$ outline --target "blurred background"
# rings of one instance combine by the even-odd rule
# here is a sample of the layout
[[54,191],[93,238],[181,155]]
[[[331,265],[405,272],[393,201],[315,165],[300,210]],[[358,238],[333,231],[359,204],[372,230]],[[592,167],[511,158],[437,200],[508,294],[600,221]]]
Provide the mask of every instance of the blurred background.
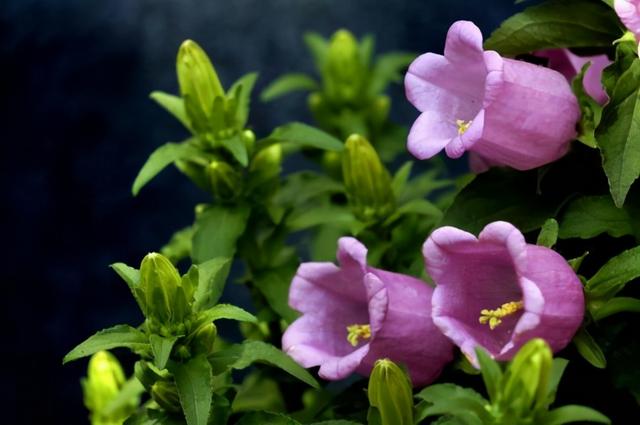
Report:
[[[133,199],[129,187],[151,150],[165,142],[182,140],[187,134],[180,124],[147,97],[154,88],[177,94],[174,60],[180,43],[188,37],[198,41],[209,54],[225,86],[249,71],[260,71],[249,123],[260,138],[274,127],[292,120],[309,121],[304,95],[292,95],[268,104],[261,104],[255,95],[280,74],[293,71],[313,72],[313,66],[301,39],[305,31],[316,31],[327,37],[340,28],[347,28],[359,37],[370,31],[376,36],[378,53],[392,50],[441,52],[447,29],[455,19],[474,20],[486,35],[519,8],[510,0],[471,1],[467,0],[235,0],[231,1],[163,0],[4,0],[0,2],[0,108],[2,211],[5,244],[2,305],[3,322],[1,399],[4,408],[3,424],[88,424],[79,382],[86,370],[86,359],[61,367],[63,354],[99,329],[118,323],[138,323],[142,318],[125,284],[107,267],[118,260],[135,266],[147,252],[159,249],[176,230],[192,222],[194,205],[208,198],[173,168],[164,172]],[[418,114],[404,99],[403,88],[399,84],[392,89],[394,121],[409,125]],[[229,291],[226,298],[241,303],[242,294]],[[127,356],[118,350],[117,355],[127,363]]]

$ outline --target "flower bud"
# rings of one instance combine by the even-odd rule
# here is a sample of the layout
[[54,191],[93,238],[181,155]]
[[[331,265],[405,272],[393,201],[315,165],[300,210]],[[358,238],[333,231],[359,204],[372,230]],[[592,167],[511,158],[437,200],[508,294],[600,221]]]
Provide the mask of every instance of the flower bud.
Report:
[[112,400],[117,396],[126,379],[123,371],[117,359],[110,353],[106,351],[99,351],[92,356],[89,362],[87,376],[82,382],[84,397],[84,405],[93,413],[98,413]]
[[377,413],[369,413],[378,416],[380,425],[413,425],[413,399],[412,386],[409,379],[403,370],[390,360],[386,359],[376,361],[376,362],[370,377],[368,389],[368,394],[369,402],[372,408]]
[[251,153],[253,150],[255,145],[255,141],[256,137],[254,132],[251,130],[247,129],[247,130],[242,131],[240,135],[242,141],[248,153]]
[[367,221],[379,219],[385,217],[393,210],[395,202],[391,184],[391,176],[380,160],[375,150],[367,140],[361,136],[354,134],[347,139],[342,161],[343,178],[349,200],[355,214],[362,220]]
[[181,323],[190,311],[189,300],[192,294],[192,288],[183,288],[181,277],[176,269],[170,261],[162,255],[157,253],[149,253],[142,261],[140,268],[140,287],[144,294],[146,309],[145,316],[160,325],[168,325],[169,331],[175,323]]
[[332,37],[329,43],[324,75],[325,90],[329,99],[338,103],[355,101],[360,92],[364,72],[364,68],[360,55],[358,43],[354,36],[348,30],[339,30]]
[[283,154],[281,144],[274,144],[259,151],[255,156],[252,161],[250,168],[251,173],[259,176],[259,179],[264,181],[279,175],[281,171],[281,167]]
[[530,341],[521,348],[511,363],[506,373],[502,401],[509,409],[517,409],[520,415],[524,415],[536,407],[543,407],[546,400],[547,390],[553,361],[551,349],[545,341],[538,338]]
[[390,96],[382,95],[377,97],[376,97],[370,108],[369,112],[369,116],[372,123],[376,128],[381,128],[386,122],[388,118],[391,104]]
[[214,68],[209,58],[202,48],[195,42],[187,39],[180,47],[177,58],[177,72],[181,95],[184,99],[186,111],[192,126],[199,133],[205,133],[211,130],[210,125],[214,110],[214,102],[217,97],[224,99],[225,93]]
[[242,177],[240,173],[227,163],[223,161],[217,161],[213,160],[208,166],[207,171],[209,178],[213,195],[221,200],[232,200],[240,193],[242,185]]
[[175,383],[167,380],[160,380],[155,382],[151,388],[151,396],[156,403],[169,412],[179,412],[182,410],[178,392]]
[[194,356],[200,354],[208,355],[212,353],[215,341],[217,334],[217,330],[216,326],[212,323],[208,323],[197,330],[195,334],[191,345],[193,354]]

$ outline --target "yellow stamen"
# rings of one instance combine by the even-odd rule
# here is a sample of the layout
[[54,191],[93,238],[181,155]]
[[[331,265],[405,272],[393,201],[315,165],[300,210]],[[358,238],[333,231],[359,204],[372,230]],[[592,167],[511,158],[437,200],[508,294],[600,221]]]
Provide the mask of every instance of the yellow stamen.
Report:
[[348,331],[347,339],[352,346],[357,346],[360,338],[364,340],[371,338],[371,330],[369,324],[363,325],[354,324],[354,325],[347,326],[347,333]]
[[499,308],[493,310],[483,309],[480,313],[481,315],[478,321],[482,324],[489,324],[490,329],[493,330],[502,323],[502,318],[506,317],[515,313],[520,310],[524,307],[523,301],[513,301],[502,304]]
[[460,136],[461,135],[465,133],[471,125],[472,124],[472,120],[468,121],[466,121],[458,119],[457,121],[456,119],[456,124],[458,128],[458,132]]

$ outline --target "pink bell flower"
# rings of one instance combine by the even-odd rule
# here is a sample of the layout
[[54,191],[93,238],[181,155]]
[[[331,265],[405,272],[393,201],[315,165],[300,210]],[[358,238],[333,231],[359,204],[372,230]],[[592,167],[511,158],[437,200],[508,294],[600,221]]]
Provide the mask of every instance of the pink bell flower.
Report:
[[520,347],[533,338],[543,338],[555,352],[563,348],[570,342],[583,320],[585,304],[582,283],[564,258],[551,249],[537,245],[527,244],[521,232],[508,222],[495,222],[486,226],[477,238],[471,234],[453,227],[442,227],[433,232],[424,244],[423,249],[427,270],[436,283],[432,304],[432,317],[437,327],[454,342],[474,365],[478,365],[475,350],[479,345],[497,360],[509,360],[515,355]]
[[377,269],[366,265],[367,248],[356,239],[346,237],[339,239],[338,259],[340,266],[325,262],[313,262],[301,264],[291,284],[288,304],[303,315],[291,324],[282,337],[282,349],[304,368],[320,366],[319,375],[326,380],[337,380],[345,378],[355,372],[369,376],[376,360],[384,358],[406,365],[414,386],[424,386],[433,381],[453,355],[453,345],[435,326],[431,318],[431,297],[434,290],[425,283],[413,277]]
[[458,21],[449,28],[443,56],[431,53],[423,54],[412,63],[405,78],[406,97],[422,113],[411,128],[408,140],[408,149],[416,158],[423,159],[432,157],[444,149],[449,157],[458,158],[468,151],[475,153],[486,165],[500,165],[522,170],[532,169],[557,160],[565,154],[576,134],[576,125],[580,116],[579,104],[565,78],[557,71],[525,62],[504,58],[494,51],[484,51],[482,33],[472,22]]

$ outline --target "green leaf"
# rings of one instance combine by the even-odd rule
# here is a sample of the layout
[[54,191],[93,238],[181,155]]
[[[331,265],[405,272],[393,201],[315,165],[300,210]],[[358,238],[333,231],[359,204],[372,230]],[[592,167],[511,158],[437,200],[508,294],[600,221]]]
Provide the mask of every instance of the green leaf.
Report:
[[313,57],[316,68],[319,72],[323,69],[325,60],[327,53],[328,45],[327,41],[323,37],[318,34],[314,32],[309,32],[304,34],[304,41],[306,45]]
[[295,211],[291,215],[287,217],[286,224],[290,231],[294,232],[329,223],[334,224],[350,224],[354,222],[355,218],[351,212],[345,207],[333,205],[323,205]]
[[426,217],[435,223],[439,222],[443,214],[439,208],[425,199],[414,199],[401,206],[385,220],[384,225],[387,226],[403,216],[409,214],[417,214]]
[[551,0],[538,5],[532,6],[504,21],[500,27],[492,33],[491,37],[485,41],[485,50],[495,50],[504,55],[513,55],[528,53],[538,50],[556,48],[583,47],[608,47],[618,38],[622,35],[618,19],[613,10],[605,5],[594,1],[576,0]]
[[485,407],[489,404],[485,399],[473,390],[452,384],[436,384],[424,389],[414,396],[432,404],[421,411],[420,419],[430,416],[447,414],[457,416],[466,411],[470,413],[477,418],[477,421],[471,420],[479,425],[483,423],[490,423],[491,417]]
[[584,421],[608,424],[612,423],[607,417],[595,410],[585,406],[575,405],[567,405],[548,412],[544,419],[544,425],[561,425],[567,423]]
[[391,52],[377,57],[370,79],[368,89],[368,95],[373,96],[381,94],[390,82],[398,82],[402,81],[404,72],[411,62],[415,59],[417,55],[413,53],[399,52]]
[[331,135],[317,128],[298,122],[293,122],[276,128],[267,139],[282,143],[290,143],[296,146],[303,147],[310,147],[324,150],[335,151],[342,151],[344,147],[343,143],[338,139]]
[[261,371],[255,371],[246,377],[242,382],[233,401],[232,408],[234,412],[265,410],[281,412],[286,410],[285,401],[278,386],[278,382]]
[[547,394],[547,400],[548,404],[552,404],[555,400],[557,389],[566,368],[569,362],[568,360],[561,358],[554,358],[553,361],[551,372],[548,383]]
[[625,287],[628,282],[640,277],[640,246],[625,251],[619,255],[609,260],[587,283],[585,289],[590,298],[608,299],[614,296]]
[[139,287],[140,278],[140,274],[138,270],[123,263],[115,263],[110,266],[127,284],[142,312],[146,315],[146,307],[144,299],[144,295]]
[[233,137],[221,140],[220,142],[223,147],[235,158],[237,162],[245,168],[248,164],[248,154],[246,146],[243,142],[239,134],[233,135]]
[[596,131],[596,139],[601,150],[603,161],[603,167],[609,181],[610,191],[616,206],[622,207],[633,182],[640,176],[640,61],[636,58],[630,68],[625,71],[616,82],[610,101],[604,108],[601,122]]
[[319,384],[305,369],[300,366],[290,357],[280,350],[271,345],[261,341],[246,341],[242,344],[238,344],[228,349],[215,352],[209,358],[212,363],[227,369],[244,369],[250,366],[254,363],[265,363],[280,368],[300,380],[315,388],[319,388]]
[[542,227],[537,239],[537,245],[543,246],[548,248],[552,248],[556,244],[558,236],[559,228],[558,222],[555,219],[551,218],[546,220]]
[[499,364],[488,355],[482,348],[478,347],[476,350],[476,354],[485,387],[491,401],[495,403],[498,397],[503,374]]
[[254,276],[255,287],[262,293],[270,307],[281,317],[289,323],[293,322],[300,315],[288,306],[288,297],[290,284],[295,273],[295,268],[286,266],[261,272]]
[[183,99],[181,97],[173,95],[160,91],[155,91],[150,94],[150,98],[152,99],[182,123],[187,129],[193,133],[193,130],[189,121],[186,111]]
[[609,195],[603,196],[587,196],[578,198],[570,203],[566,208],[560,221],[560,228],[559,235],[560,239],[575,238],[589,239],[603,233],[606,233],[613,237],[620,237],[626,235],[633,234],[632,219],[626,209],[617,208]]
[[324,175],[308,171],[301,171],[303,172],[293,173],[287,176],[281,187],[273,198],[273,203],[289,208],[295,205],[299,205],[318,197],[325,196],[336,193],[344,193],[344,187],[341,183]]
[[261,100],[264,102],[268,102],[281,96],[296,91],[314,91],[319,90],[319,86],[317,82],[306,74],[300,73],[289,73],[281,76],[268,85],[261,94]]
[[203,311],[215,306],[222,295],[224,288],[231,266],[231,259],[223,257],[218,257],[197,265],[198,277],[198,283],[194,298],[194,311]]
[[203,156],[202,152],[198,149],[186,142],[181,143],[168,143],[159,147],[151,154],[138,174],[132,186],[132,192],[135,197],[143,187],[160,172],[169,165],[180,160],[196,159]]
[[460,191],[449,208],[445,213],[440,225],[450,225],[477,234],[488,224],[495,221],[503,220],[511,223],[525,233],[540,228],[549,217],[554,217],[557,207],[555,203],[544,198],[537,193],[537,179],[535,173],[525,173],[502,169],[493,169],[479,175],[470,183]]
[[177,336],[173,337],[164,337],[157,335],[151,335],[149,338],[149,343],[151,344],[151,348],[154,358],[154,364],[157,368],[161,370],[165,368],[170,356],[172,350],[174,345],[178,338]]
[[601,349],[597,343],[583,326],[573,338],[573,342],[581,356],[596,368],[604,369],[606,366],[606,359]]
[[98,332],[77,346],[66,355],[63,360],[63,364],[91,355],[102,350],[110,350],[114,348],[128,348],[135,352],[140,352],[150,349],[147,336],[142,332],[128,325],[117,325],[112,327]]
[[214,258],[221,257],[232,258],[235,252],[237,239],[244,233],[250,212],[250,208],[246,206],[214,206],[207,209],[198,216],[194,225],[193,247],[192,258],[194,262],[199,264]]
[[413,161],[408,161],[402,165],[394,175],[392,181],[392,186],[393,192],[396,198],[400,197],[409,179],[413,165]]
[[316,422],[310,425],[361,425],[360,423],[351,421],[343,420],[327,420],[329,421]]
[[586,145],[592,148],[597,148],[597,143],[595,137],[595,130],[600,122],[602,114],[602,106],[587,93],[584,86],[584,77],[592,62],[589,62],[582,67],[581,71],[572,81],[572,89],[578,100],[581,111],[581,117],[578,124],[579,134],[577,139]]
[[185,363],[176,364],[172,369],[175,379],[181,403],[185,416],[188,425],[207,425],[209,417],[213,391],[211,385],[212,371],[206,356],[197,356]]
[[263,412],[252,412],[245,415],[238,421],[236,425],[301,425],[299,422],[289,417],[282,414],[277,413]]
[[640,313],[640,299],[629,297],[614,297],[596,308],[590,310],[592,316],[594,320],[598,321],[615,314],[625,312]]
[[168,243],[161,248],[160,253],[166,257],[175,265],[181,260],[190,256],[193,236],[193,226],[188,226],[174,233]]
[[257,318],[252,314],[239,307],[228,304],[219,304],[215,306],[203,312],[202,312],[200,320],[208,322],[223,319],[229,319],[244,322],[257,323]]
[[235,125],[238,129],[243,129],[247,124],[250,108],[250,99],[258,74],[254,72],[245,75],[240,78],[232,85],[228,91],[228,93],[232,95],[236,102]]

